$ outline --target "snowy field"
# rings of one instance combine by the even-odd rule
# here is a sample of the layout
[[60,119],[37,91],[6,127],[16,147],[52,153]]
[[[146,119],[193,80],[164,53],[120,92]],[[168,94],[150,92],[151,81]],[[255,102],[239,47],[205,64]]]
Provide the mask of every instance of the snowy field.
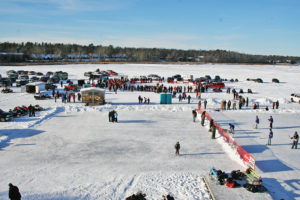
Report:
[[[0,123],[0,199],[7,199],[8,183],[17,184],[25,200],[38,199],[42,200],[99,199],[123,199],[139,191],[146,193],[146,199],[161,200],[163,195],[170,194],[179,200],[210,199],[201,178],[204,174],[208,178],[209,166],[228,172],[239,169],[245,171],[245,166],[234,156],[230,148],[222,147],[222,139],[219,135],[217,140],[211,140],[207,128],[192,122],[191,110],[196,109],[198,100],[193,92],[191,105],[173,98],[173,105],[159,105],[159,94],[148,92],[106,92],[106,98],[109,104],[96,107],[87,107],[78,102],[63,104],[60,100],[56,103],[52,100],[35,101],[32,94],[20,93],[20,88],[13,87],[14,93],[8,94],[0,94],[0,108],[6,111],[18,105],[38,104],[47,110],[39,113],[34,117],[21,117],[8,122]],[[263,177],[263,183],[270,193],[251,193],[241,187],[233,189],[217,185],[210,180],[210,184],[217,199],[300,199],[300,168],[299,149],[291,149],[291,137],[295,131],[300,132],[300,104],[290,102],[290,93],[300,93],[299,79],[300,66],[246,65],[136,65],[132,64],[116,65],[104,64],[106,65],[84,65],[0,67],[0,74],[4,75],[7,70],[32,70],[42,72],[62,70],[68,72],[70,79],[82,79],[85,71],[104,70],[110,69],[130,76],[156,74],[166,77],[178,74],[191,74],[197,77],[208,75],[212,76],[219,75],[223,78],[237,78],[239,82],[225,82],[226,87],[235,88],[237,91],[251,89],[253,94],[243,93],[243,97],[249,97],[249,107],[241,110],[232,110],[220,112],[214,111],[220,107],[221,100],[232,100],[232,94],[207,92],[202,94],[202,98],[208,101],[207,111],[223,128],[228,128],[228,123],[235,123],[235,137],[242,147],[256,157],[256,171]],[[268,131],[268,119],[271,114],[274,119],[274,136],[271,146],[266,146]],[[119,114],[119,123],[108,123],[108,114],[114,108]],[[138,95],[151,98],[150,105],[136,103]],[[178,140],[181,144],[181,155],[176,157],[174,153],[174,145]],[[265,106],[271,107],[272,102],[279,100],[279,109],[266,111]],[[246,82],[246,78],[262,78],[265,83]],[[261,119],[258,129],[253,129],[256,114]],[[258,102],[261,109],[253,110],[251,105]],[[271,82],[272,78],[278,78],[281,83],[277,84]]]

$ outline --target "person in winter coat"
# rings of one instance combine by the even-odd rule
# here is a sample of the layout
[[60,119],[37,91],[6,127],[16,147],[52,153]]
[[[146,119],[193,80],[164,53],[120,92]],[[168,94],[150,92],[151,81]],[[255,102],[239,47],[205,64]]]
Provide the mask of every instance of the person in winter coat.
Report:
[[273,134],[272,129],[268,129],[270,130],[268,138],[268,144],[266,145],[271,145],[271,139],[273,138]]
[[175,145],[175,155],[179,155],[180,145],[180,143],[178,141]]
[[234,130],[235,126],[233,124],[229,123],[230,131],[230,133],[234,134]]
[[236,110],[236,101],[234,101],[233,104],[233,110]]
[[193,118],[193,122],[197,121],[196,120],[197,114],[196,110],[193,110],[192,113]]
[[204,109],[206,109],[207,104],[207,100],[205,98],[204,103]]
[[270,123],[270,129],[274,128],[273,127],[273,119],[271,115],[269,119],[268,119]]
[[29,117],[33,116],[32,115],[33,106],[30,104],[30,106],[28,108],[29,113]]
[[257,129],[258,128],[259,120],[258,116],[256,116],[255,125],[255,129]]
[[108,115],[109,118],[109,122],[112,122],[113,120],[113,111],[110,111]]
[[77,97],[78,101],[82,100],[81,99],[81,94],[79,93],[78,92]]
[[114,113],[114,122],[118,122],[118,114],[115,110]]
[[9,199],[12,200],[21,200],[21,195],[17,186],[15,186],[11,183],[9,183]]
[[214,120],[212,118],[210,121],[210,127],[209,131],[211,132],[212,131],[212,127],[214,124]]
[[299,140],[299,136],[297,132],[296,130],[293,137],[290,138],[293,139],[293,143],[291,149],[295,148],[296,149],[297,149],[297,145]]
[[229,100],[227,103],[227,110],[230,110],[231,105],[231,101]]
[[205,111],[203,111],[201,115],[201,125],[204,126],[205,118]]
[[201,108],[201,100],[199,100],[198,103],[198,108]]
[[212,131],[211,139],[215,139],[216,127],[215,125],[212,125],[211,131],[212,129],[211,133]]
[[188,104],[190,104],[191,96],[189,94],[187,98],[188,100]]
[[277,99],[276,104],[276,109],[280,108],[279,107],[279,101]]

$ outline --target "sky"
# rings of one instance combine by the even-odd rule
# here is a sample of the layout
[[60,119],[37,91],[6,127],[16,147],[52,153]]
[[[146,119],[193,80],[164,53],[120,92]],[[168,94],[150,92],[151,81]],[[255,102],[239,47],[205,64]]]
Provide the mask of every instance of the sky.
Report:
[[183,49],[208,50],[220,49],[252,54],[295,56],[300,56],[300,0],[294,0],[0,0],[0,42],[28,42],[75,43],[79,44],[110,45],[124,47],[168,48]]

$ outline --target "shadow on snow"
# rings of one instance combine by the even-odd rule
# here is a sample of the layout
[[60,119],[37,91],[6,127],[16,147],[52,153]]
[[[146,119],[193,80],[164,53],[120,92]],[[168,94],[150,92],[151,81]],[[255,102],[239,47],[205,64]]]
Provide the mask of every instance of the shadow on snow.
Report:
[[[3,136],[7,136],[7,138],[1,141],[0,144],[0,150],[1,150],[6,147],[10,145],[11,143],[10,141],[14,139],[21,138],[31,137],[32,136],[43,133],[44,131],[32,129],[2,129],[4,130],[0,130],[0,137]],[[25,145],[35,145],[33,144],[21,144],[18,146]]]

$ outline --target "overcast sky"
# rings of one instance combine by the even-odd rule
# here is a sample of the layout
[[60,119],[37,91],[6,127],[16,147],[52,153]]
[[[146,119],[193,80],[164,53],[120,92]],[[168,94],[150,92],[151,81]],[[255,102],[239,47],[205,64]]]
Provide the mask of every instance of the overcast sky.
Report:
[[254,54],[300,56],[300,0],[0,0],[0,42],[9,41],[22,42],[31,41],[35,42],[69,43],[119,46],[124,47],[152,47],[186,49],[201,49],[206,50],[221,49]]

